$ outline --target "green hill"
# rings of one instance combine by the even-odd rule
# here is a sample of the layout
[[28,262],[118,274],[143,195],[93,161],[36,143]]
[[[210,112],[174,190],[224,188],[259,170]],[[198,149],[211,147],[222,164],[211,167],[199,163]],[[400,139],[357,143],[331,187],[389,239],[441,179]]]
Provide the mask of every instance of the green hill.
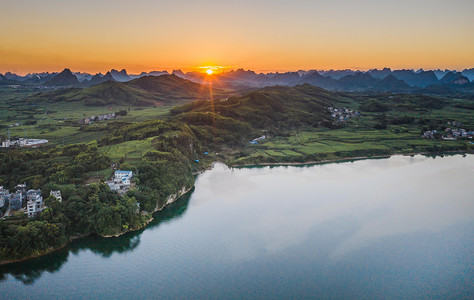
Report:
[[164,96],[179,98],[189,98],[191,99],[205,97],[209,94],[209,89],[199,84],[182,78],[175,75],[164,75],[160,76],[145,76],[131,81],[127,83],[128,86]]
[[280,86],[268,87],[239,96],[231,97],[226,100],[214,101],[199,101],[173,108],[171,112],[176,118],[193,123],[200,119],[203,113],[217,114],[221,117],[231,118],[238,121],[247,123],[256,128],[285,127],[296,127],[302,125],[310,125],[317,126],[330,118],[327,108],[339,97],[335,94],[327,91],[323,89],[306,84],[293,87],[284,87]]
[[31,97],[31,100],[52,102],[75,101],[81,101],[88,105],[94,105],[98,106],[114,104],[116,105],[147,106],[158,105],[173,102],[179,102],[185,100],[206,100],[210,98],[210,93],[209,88],[174,75],[163,75],[161,76],[148,76],[139,78],[125,83],[123,82],[108,81],[100,84],[85,88],[65,89],[56,91],[37,94]]

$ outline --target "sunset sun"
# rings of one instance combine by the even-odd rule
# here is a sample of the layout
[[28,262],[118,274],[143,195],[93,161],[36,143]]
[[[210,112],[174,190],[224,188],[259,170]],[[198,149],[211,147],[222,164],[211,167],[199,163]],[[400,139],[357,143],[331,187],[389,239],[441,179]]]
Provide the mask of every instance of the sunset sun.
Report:
[[206,73],[209,75],[213,74],[213,70],[212,69],[208,69],[207,68]]

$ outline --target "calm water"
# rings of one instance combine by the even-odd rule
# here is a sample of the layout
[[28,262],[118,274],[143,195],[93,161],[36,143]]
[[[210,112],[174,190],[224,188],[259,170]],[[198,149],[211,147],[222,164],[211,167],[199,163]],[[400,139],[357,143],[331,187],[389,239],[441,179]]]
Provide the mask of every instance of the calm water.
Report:
[[277,167],[230,169],[220,163],[197,178],[195,191],[156,215],[157,220],[144,230],[113,239],[89,238],[77,241],[61,251],[45,257],[14,265],[0,268],[0,299],[49,298],[205,298],[228,299],[281,298],[474,298],[474,155],[435,158],[420,156],[361,161],[303,167]]

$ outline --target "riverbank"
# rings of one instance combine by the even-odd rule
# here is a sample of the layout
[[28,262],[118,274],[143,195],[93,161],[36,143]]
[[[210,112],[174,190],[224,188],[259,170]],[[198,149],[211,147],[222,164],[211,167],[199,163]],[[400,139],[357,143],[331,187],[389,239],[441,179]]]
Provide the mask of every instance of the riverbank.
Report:
[[89,236],[89,234],[83,234],[81,235],[76,235],[69,238],[68,241],[59,247],[53,248],[48,249],[43,251],[39,251],[39,253],[25,257],[17,259],[7,260],[0,261],[0,266],[16,263],[21,262],[40,257],[50,254],[65,248],[67,246],[74,240],[82,238]]
[[[437,153],[425,152],[415,152],[411,153],[396,153],[388,155],[368,156],[347,157],[336,159],[303,162],[279,163],[266,163],[238,165],[229,165],[229,167],[236,168],[254,167],[273,166],[300,166],[305,165],[309,166],[313,165],[354,161],[368,159],[378,159],[389,158],[396,155],[410,156],[417,155],[422,155],[435,154]],[[175,194],[169,196],[165,205],[156,208],[151,214],[151,218],[146,221],[143,225],[138,228],[132,229],[112,235],[108,235],[100,236],[105,238],[118,237],[124,234],[140,230],[147,227],[149,223],[154,220],[153,214],[166,208],[170,204],[174,202],[178,199],[192,190],[194,186],[187,188],[184,187]],[[192,173],[196,176],[212,169],[215,163],[225,163],[221,161],[215,161],[209,166],[197,172]],[[474,152],[458,151],[447,151],[440,154],[455,154],[474,153]]]
[[[154,219],[154,215],[155,213],[164,209],[170,204],[175,202],[181,197],[191,191],[194,187],[194,185],[190,187],[183,186],[177,193],[169,195],[165,204],[161,206],[156,207],[149,215],[150,217],[140,227],[134,228],[118,233],[111,235],[97,235],[103,238],[110,238],[119,237],[125,234],[143,229],[147,227]],[[18,259],[0,260],[0,266],[17,263],[44,256],[60,250],[64,248],[68,245],[74,240],[86,237],[91,234],[83,234],[81,235],[75,235],[71,237],[63,244],[59,247],[52,248],[46,249],[48,250],[39,251],[35,254],[24,257]]]
[[166,208],[169,204],[173,203],[179,199],[181,197],[186,194],[194,188],[194,186],[193,186],[189,188],[183,187],[175,194],[168,196],[167,201],[163,206],[155,208],[155,209],[152,213],[151,211],[150,217],[143,225],[137,228],[130,229],[126,231],[119,233],[111,235],[98,235],[104,238],[108,238],[119,237],[127,233],[137,231],[147,227],[148,224],[152,222],[154,218],[153,214]]
[[442,155],[447,154],[451,155],[460,154],[464,154],[468,153],[470,154],[474,154],[474,151],[446,151],[441,153],[425,152],[398,153],[383,155],[364,156],[348,157],[333,159],[315,161],[299,162],[292,162],[284,163],[286,162],[268,163],[262,163],[240,164],[230,164],[229,167],[238,168],[252,167],[275,166],[296,166],[309,165],[307,166],[322,164],[343,162],[352,161],[362,160],[367,159],[378,159],[389,158],[393,156],[400,155],[404,156],[423,155]]
[[51,248],[44,251],[40,251],[39,253],[29,256],[18,259],[8,260],[0,261],[0,266],[26,261],[30,259],[37,258],[60,250],[67,246],[69,243],[69,241],[57,248]]
[[[141,226],[137,228],[130,229],[126,231],[112,235],[99,235],[100,237],[105,238],[110,238],[119,237],[127,233],[137,231],[145,228],[154,220],[154,216],[153,216],[156,212],[161,211],[166,208],[169,204],[173,203],[183,196],[190,192],[194,187],[194,186],[188,188],[184,187],[175,194],[169,196],[164,206],[158,207],[150,214],[150,218]],[[91,234],[84,234],[82,235],[77,235],[70,237],[68,241],[59,247],[47,249],[48,250],[38,252],[37,254],[32,255],[18,259],[6,260],[0,260],[0,266],[17,263],[40,257],[50,254],[65,248],[67,246],[74,240],[86,237]]]

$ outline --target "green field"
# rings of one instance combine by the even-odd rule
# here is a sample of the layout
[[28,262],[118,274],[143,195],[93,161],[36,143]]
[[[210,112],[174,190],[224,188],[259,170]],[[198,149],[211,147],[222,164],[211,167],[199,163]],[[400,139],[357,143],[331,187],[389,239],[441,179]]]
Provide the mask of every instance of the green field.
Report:
[[[461,122],[464,129],[474,129],[474,114],[473,110],[454,107],[461,102],[465,103],[470,100],[451,99],[443,109],[432,109],[409,111],[395,107],[384,113],[388,119],[405,116],[413,117],[416,121],[412,124],[388,125],[386,129],[374,129],[380,113],[368,112],[362,112],[362,117],[350,119],[342,129],[330,129],[322,127],[308,127],[289,131],[282,135],[271,135],[258,145],[245,145],[238,156],[228,162],[232,164],[252,164],[260,161],[269,162],[301,162],[311,160],[336,159],[344,157],[383,155],[397,153],[409,153],[439,151],[448,151],[458,149],[473,150],[473,146],[468,139],[460,139],[456,141],[447,141],[439,139],[426,139],[420,137],[422,130],[440,129],[447,127],[446,122],[455,120]],[[361,103],[345,95],[342,101],[337,102],[335,106],[358,110]],[[417,122],[420,118],[426,120],[427,124],[421,125]]]
[[[432,151],[447,151],[455,149],[473,149],[468,140],[446,141],[438,139],[424,139],[420,137],[422,130],[442,129],[447,121],[454,120],[462,122],[465,129],[474,129],[474,118],[472,109],[456,107],[461,104],[470,106],[474,101],[467,99],[445,98],[446,105],[441,109],[430,109],[416,106],[417,96],[407,95],[388,96],[383,94],[371,95],[339,93],[333,106],[359,110],[363,115],[359,118],[350,119],[343,128],[331,129],[324,127],[303,126],[267,134],[268,138],[258,145],[252,145],[245,143],[233,150],[227,149],[225,160],[232,164],[241,164],[263,162],[301,162],[311,160],[331,159],[347,156],[382,155],[393,153],[406,153]],[[50,140],[48,146],[90,143],[103,137],[110,127],[114,127],[115,123],[133,123],[156,119],[168,119],[173,105],[164,105],[153,107],[137,107],[110,105],[102,106],[89,106],[80,101],[52,103],[48,102],[34,103],[22,100],[36,94],[37,90],[2,88],[0,94],[0,136],[6,137],[8,128],[12,137],[42,138]],[[146,152],[154,149],[151,143],[152,137],[144,140],[132,141],[101,147],[100,151],[114,162],[121,160],[131,165],[138,163]],[[378,101],[391,108],[384,113],[387,119],[406,116],[411,117],[416,121],[409,124],[389,124],[383,130],[375,128],[381,113],[360,111],[361,105],[368,101]],[[126,110],[128,115],[88,125],[81,125],[80,120],[90,116],[120,111]],[[17,127],[7,127],[15,122],[24,124]],[[23,125],[28,121],[35,121],[35,125]],[[250,107],[243,107],[242,111],[247,111]]]
[[[81,127],[93,126],[99,124],[104,124],[116,122],[138,122],[153,119],[158,119],[167,117],[172,106],[170,105],[164,105],[153,107],[141,107],[119,106],[114,105],[108,106],[89,106],[79,102],[63,102],[51,103],[45,102],[33,104],[23,100],[27,97],[37,92],[36,90],[22,89],[0,88],[0,137],[7,137],[9,128],[11,137],[19,137],[45,139],[49,140],[49,145],[65,145],[79,143],[88,143],[103,137],[103,132],[95,132],[82,130]],[[98,122],[90,125],[83,125],[79,122],[86,117],[120,111],[121,110],[127,111],[127,115],[110,120]],[[24,123],[30,121],[35,121],[35,125],[25,125]],[[21,126],[8,127],[8,126],[19,122]]]

